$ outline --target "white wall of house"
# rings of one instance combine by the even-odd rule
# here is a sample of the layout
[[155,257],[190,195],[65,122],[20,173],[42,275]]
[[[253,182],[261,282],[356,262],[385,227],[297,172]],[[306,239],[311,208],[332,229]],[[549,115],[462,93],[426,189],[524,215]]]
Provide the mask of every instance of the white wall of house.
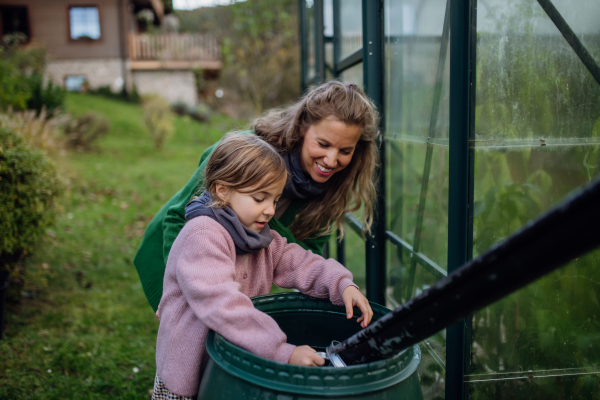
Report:
[[189,70],[132,70],[133,83],[139,94],[158,94],[172,104],[178,102],[182,102],[189,105],[196,105],[198,101],[196,89],[195,77],[193,72]]
[[122,88],[125,77],[123,75],[124,70],[123,65],[123,60],[119,58],[99,58],[95,59],[78,59],[50,60],[47,65],[47,73],[53,81],[64,86],[65,80],[67,76],[85,76],[87,82],[91,89],[96,89],[101,86],[109,86],[113,92],[119,92]]

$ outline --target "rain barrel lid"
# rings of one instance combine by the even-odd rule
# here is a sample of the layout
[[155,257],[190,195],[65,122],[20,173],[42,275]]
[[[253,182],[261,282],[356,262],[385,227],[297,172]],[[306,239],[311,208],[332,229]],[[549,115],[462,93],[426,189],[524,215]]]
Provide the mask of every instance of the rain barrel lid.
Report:
[[[207,351],[216,364],[229,373],[252,384],[278,391],[300,394],[316,395],[320,394],[337,395],[359,394],[380,390],[397,384],[413,375],[416,371],[421,359],[421,352],[418,345],[411,346],[403,352],[389,359],[342,368],[326,367],[305,367],[271,361],[255,355],[232,344],[211,330],[207,339]],[[278,314],[293,313],[297,312],[336,315],[338,322],[340,315],[345,319],[345,308],[334,305],[327,300],[319,299],[297,293],[280,293],[271,295],[259,296],[252,299],[256,308],[274,317]],[[374,315],[373,320],[379,318],[391,310],[371,302]],[[331,323],[336,324],[336,318],[331,318]]]

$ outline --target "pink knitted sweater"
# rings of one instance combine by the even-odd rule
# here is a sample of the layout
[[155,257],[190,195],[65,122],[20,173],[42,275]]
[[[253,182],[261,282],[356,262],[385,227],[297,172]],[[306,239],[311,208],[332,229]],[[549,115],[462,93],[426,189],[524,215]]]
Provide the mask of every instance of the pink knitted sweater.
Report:
[[343,305],[341,294],[346,287],[353,285],[351,273],[332,258],[327,260],[294,244],[290,244],[275,231],[271,231],[274,238],[269,247],[256,253],[245,255],[236,255],[233,239],[219,223],[208,217],[202,216],[188,221],[177,237],[169,254],[164,280],[163,294],[159,307],[160,324],[157,341],[156,358],[158,375],[170,391],[183,396],[195,396],[208,358],[205,348],[206,338],[209,330],[214,330],[231,342],[259,356],[286,364],[296,346],[286,343],[286,336],[271,317],[253,307],[250,297],[269,293],[272,283],[284,288],[295,288],[308,295],[321,298],[329,298],[334,304]]

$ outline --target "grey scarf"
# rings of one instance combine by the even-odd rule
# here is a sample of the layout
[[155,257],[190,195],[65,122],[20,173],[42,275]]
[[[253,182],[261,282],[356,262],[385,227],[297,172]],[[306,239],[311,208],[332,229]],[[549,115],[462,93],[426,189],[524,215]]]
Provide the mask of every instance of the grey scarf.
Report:
[[313,180],[302,168],[300,162],[300,150],[296,150],[282,155],[288,171],[290,174],[283,191],[282,197],[297,199],[303,199],[316,197],[324,193],[326,189],[326,183],[320,183]]
[[270,228],[267,223],[259,234],[243,225],[231,207],[223,208],[209,207],[213,200],[212,196],[205,190],[200,197],[192,200],[185,206],[185,217],[187,221],[199,216],[208,216],[222,225],[228,232],[231,236],[235,244],[236,254],[244,254],[257,252],[264,248],[268,247],[272,241],[273,237],[270,232]]

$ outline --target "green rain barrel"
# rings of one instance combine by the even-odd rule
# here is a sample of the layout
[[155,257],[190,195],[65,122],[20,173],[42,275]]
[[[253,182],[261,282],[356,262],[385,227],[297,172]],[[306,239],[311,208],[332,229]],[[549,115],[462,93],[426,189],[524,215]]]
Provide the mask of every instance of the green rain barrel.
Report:
[[[275,362],[259,357],[232,344],[214,332],[210,332],[207,341],[207,349],[210,356],[199,390],[199,399],[297,400],[327,398],[348,399],[368,399],[423,400],[417,372],[421,357],[420,347],[416,345],[389,359],[345,368],[323,367],[304,367]],[[351,320],[346,319],[345,308],[331,304],[328,300],[317,299],[297,293],[281,293],[256,297],[252,299],[255,307],[274,318],[286,335],[289,343],[297,345],[308,345],[322,352],[334,340],[342,341],[362,329],[355,320],[361,313],[355,307],[355,317]],[[391,310],[371,302],[374,313],[373,321]]]

